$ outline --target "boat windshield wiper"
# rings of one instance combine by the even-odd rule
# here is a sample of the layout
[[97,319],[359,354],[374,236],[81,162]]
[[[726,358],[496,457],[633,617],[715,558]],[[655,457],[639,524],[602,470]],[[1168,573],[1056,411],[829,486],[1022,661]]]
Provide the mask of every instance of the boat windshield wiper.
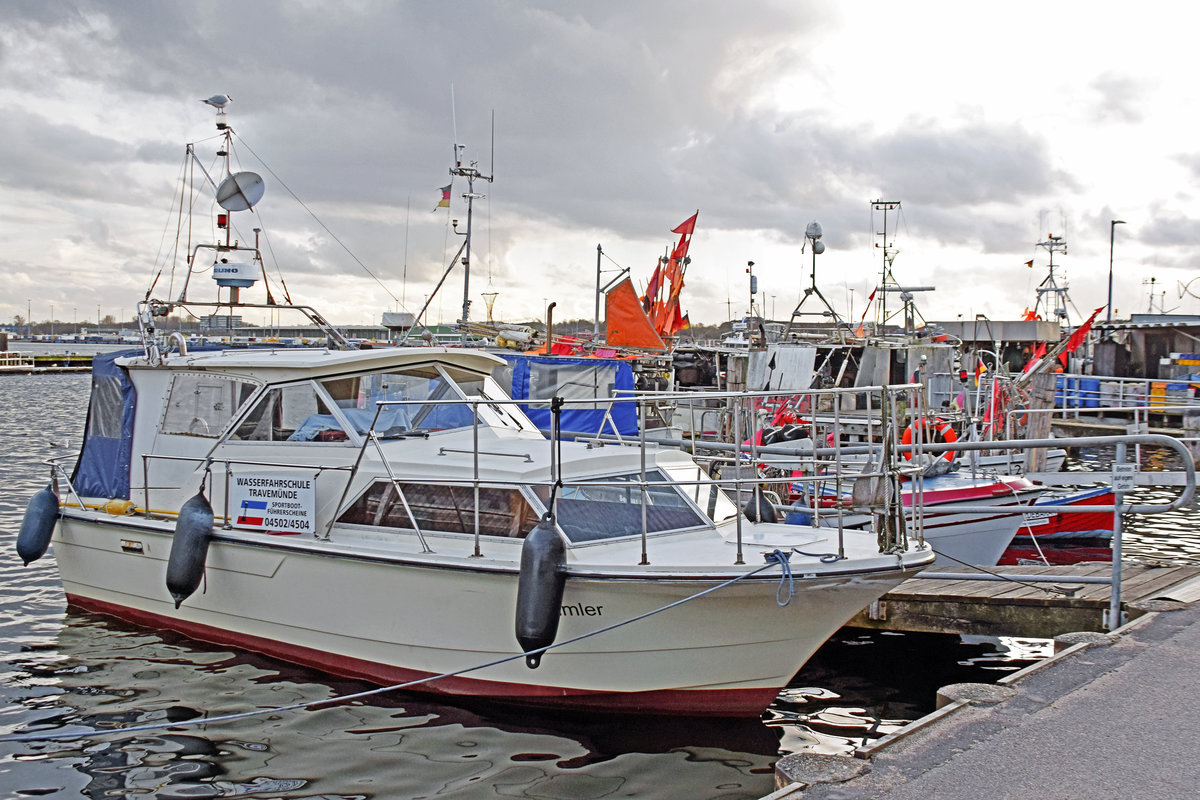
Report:
[[408,428],[404,426],[394,426],[377,433],[378,438],[383,439],[400,439],[416,437],[424,438],[428,438],[430,430],[422,428]]

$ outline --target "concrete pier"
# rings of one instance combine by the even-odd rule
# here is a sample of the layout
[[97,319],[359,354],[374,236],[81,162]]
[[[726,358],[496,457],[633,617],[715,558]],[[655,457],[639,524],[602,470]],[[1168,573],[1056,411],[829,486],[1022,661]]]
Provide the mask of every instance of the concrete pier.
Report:
[[1055,642],[1064,648],[1053,657],[1016,673],[985,692],[964,684],[944,688],[940,709],[848,757],[806,754],[782,758],[776,768],[777,789],[771,800],[978,800],[982,798],[1085,798],[1177,798],[1197,796],[1200,784],[1200,692],[1196,691],[1196,676],[1200,674],[1200,604],[1158,601],[1158,608],[1109,635],[1068,635]]

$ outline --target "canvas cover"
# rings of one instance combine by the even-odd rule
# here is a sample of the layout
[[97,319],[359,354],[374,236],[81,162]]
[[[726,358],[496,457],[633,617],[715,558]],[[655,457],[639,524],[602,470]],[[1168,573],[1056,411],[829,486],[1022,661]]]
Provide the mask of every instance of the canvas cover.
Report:
[[83,444],[71,481],[76,490],[82,497],[94,497],[130,499],[130,471],[134,414],[136,402],[136,392],[126,370],[116,364],[117,358],[140,355],[142,350],[126,350],[95,355],[93,359],[91,393]]
[[[545,401],[538,404],[520,405],[532,422],[543,430],[551,430],[552,423],[549,400],[556,396],[572,399],[609,399],[619,391],[633,391],[635,382],[629,362],[613,359],[570,358],[518,355],[504,355],[510,366],[504,372],[511,370],[511,379],[497,379],[501,385],[509,390],[513,399]],[[570,404],[563,407],[561,422],[562,431],[586,433],[603,433],[635,436],[638,432],[636,405],[632,402],[612,403],[610,419],[605,417],[610,404],[598,403],[592,405]]]

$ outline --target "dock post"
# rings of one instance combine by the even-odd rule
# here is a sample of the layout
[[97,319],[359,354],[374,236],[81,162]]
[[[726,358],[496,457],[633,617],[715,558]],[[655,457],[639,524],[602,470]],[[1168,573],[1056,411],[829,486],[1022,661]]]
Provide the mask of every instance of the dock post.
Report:
[[[1121,559],[1122,527],[1122,514],[1125,493],[1119,484],[1114,480],[1114,498],[1112,550],[1112,581],[1107,629],[1111,632],[1122,625],[1121,605],[1121,593],[1122,571]],[[1115,446],[1115,464],[1124,464],[1126,460],[1126,444],[1118,441]]]

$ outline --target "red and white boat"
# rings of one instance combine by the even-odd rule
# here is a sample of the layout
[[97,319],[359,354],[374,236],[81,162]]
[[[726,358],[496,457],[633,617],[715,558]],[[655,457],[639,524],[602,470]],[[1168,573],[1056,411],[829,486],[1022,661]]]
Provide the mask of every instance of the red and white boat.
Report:
[[[999,476],[979,474],[948,473],[904,482],[900,489],[908,520],[920,515],[925,539],[938,555],[935,565],[943,567],[966,564],[979,565],[995,565],[1023,523],[1023,515],[1015,512],[1017,506],[1028,506],[1045,491],[1022,476]],[[834,499],[832,483],[825,481],[821,490],[821,505],[828,513],[816,513],[817,522],[830,519],[837,503]],[[793,499],[804,506],[810,481],[795,481],[793,485]],[[812,524],[814,515],[792,512],[786,520],[794,524]],[[841,504],[852,503],[850,488],[844,488]],[[997,513],[976,510],[982,506],[997,507]],[[972,507],[971,511],[955,511],[958,506]]]
[[1111,561],[1112,553],[1110,541],[1114,532],[1114,516],[1112,511],[1080,512],[1055,512],[1055,507],[1112,505],[1115,501],[1111,487],[1098,487],[1066,491],[1052,490],[1036,500],[1033,506],[1038,510],[1025,515],[1025,524],[1019,528],[1011,544],[1002,557],[1000,564],[1034,563],[1069,564],[1085,561]]

